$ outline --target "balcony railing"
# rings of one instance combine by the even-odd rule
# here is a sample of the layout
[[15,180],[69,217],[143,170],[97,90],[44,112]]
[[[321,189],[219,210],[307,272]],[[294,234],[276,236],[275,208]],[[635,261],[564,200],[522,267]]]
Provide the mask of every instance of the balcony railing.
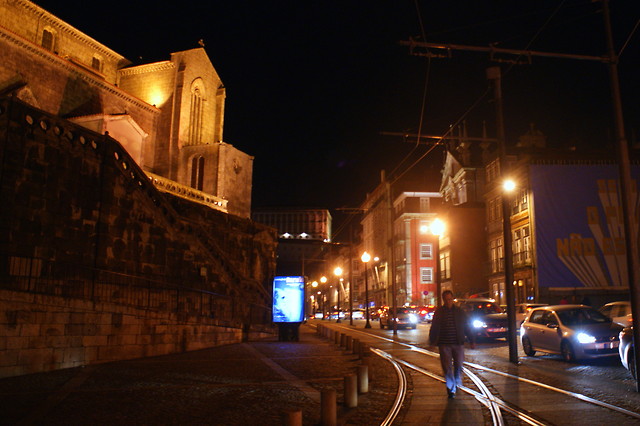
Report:
[[166,178],[149,172],[145,172],[155,187],[159,190],[192,201],[205,205],[212,208],[226,213],[228,200],[209,194]]

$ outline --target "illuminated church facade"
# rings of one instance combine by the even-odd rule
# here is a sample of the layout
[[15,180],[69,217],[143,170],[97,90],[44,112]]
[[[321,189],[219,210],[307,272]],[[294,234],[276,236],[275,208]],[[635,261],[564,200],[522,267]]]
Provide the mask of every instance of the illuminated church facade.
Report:
[[223,135],[226,89],[203,48],[172,53],[167,61],[134,66],[124,57],[31,2],[24,0],[0,0],[0,95],[12,95],[35,107],[69,120],[100,133],[107,132],[122,145],[160,190],[209,206],[214,209],[245,218],[250,218],[253,157],[224,142]]

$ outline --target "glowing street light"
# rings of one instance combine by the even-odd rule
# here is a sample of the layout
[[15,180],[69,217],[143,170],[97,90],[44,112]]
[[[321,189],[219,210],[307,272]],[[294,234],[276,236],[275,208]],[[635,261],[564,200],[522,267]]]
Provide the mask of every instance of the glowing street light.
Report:
[[371,257],[366,251],[362,254],[361,259],[365,266],[364,270],[365,274],[365,309],[366,321],[365,328],[371,328],[370,322],[369,307],[368,284],[367,264],[371,259]]
[[503,190],[507,192],[512,192],[516,187],[516,182],[511,179],[505,179],[503,182]]

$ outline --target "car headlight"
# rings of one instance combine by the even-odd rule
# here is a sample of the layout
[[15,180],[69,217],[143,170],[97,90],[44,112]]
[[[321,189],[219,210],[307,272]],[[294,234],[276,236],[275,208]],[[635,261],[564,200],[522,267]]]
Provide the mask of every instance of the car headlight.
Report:
[[414,314],[410,314],[409,317],[409,321],[413,323],[417,323],[418,321],[418,317]]
[[581,332],[576,335],[578,342],[582,344],[593,343],[597,340],[596,339],[595,337],[585,333]]
[[474,320],[472,323],[473,327],[476,328],[481,328],[486,327],[486,323],[480,320]]

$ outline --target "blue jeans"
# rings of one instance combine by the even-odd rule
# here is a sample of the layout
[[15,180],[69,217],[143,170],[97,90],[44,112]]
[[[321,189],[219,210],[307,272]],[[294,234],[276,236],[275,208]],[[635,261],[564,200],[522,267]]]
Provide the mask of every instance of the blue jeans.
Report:
[[462,370],[464,359],[464,345],[441,345],[439,348],[441,365],[445,379],[446,386],[448,391],[455,393],[457,389],[462,383]]

